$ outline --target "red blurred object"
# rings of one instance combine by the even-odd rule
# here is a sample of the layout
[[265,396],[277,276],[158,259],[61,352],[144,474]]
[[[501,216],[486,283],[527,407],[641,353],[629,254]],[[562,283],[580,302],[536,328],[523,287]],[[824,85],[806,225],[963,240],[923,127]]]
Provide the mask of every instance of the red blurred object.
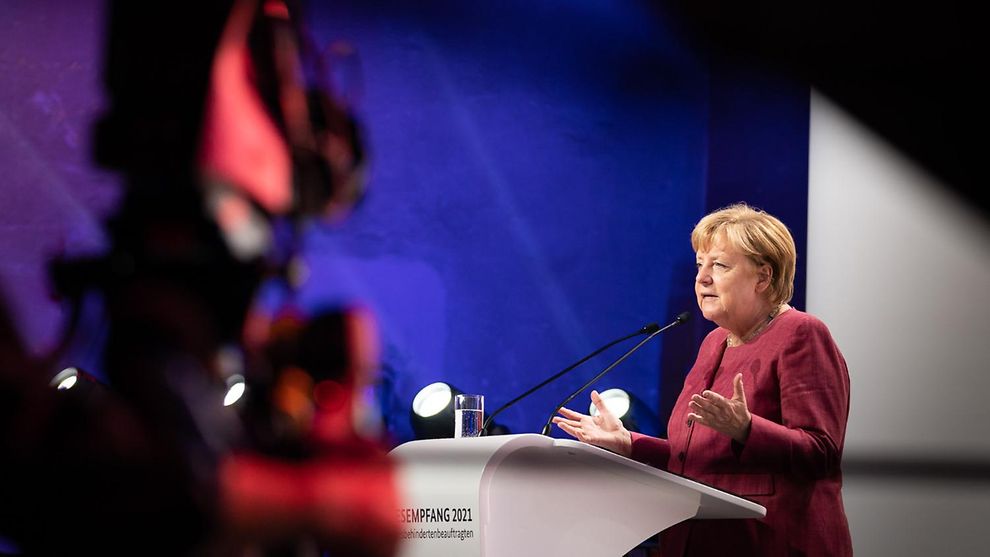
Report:
[[376,432],[363,429],[366,414],[375,410],[366,406],[363,394],[375,379],[380,355],[376,322],[368,310],[359,306],[329,309],[308,317],[291,309],[272,319],[265,359],[272,366],[267,408],[271,409],[269,428],[278,443],[258,453],[241,452],[224,458],[220,480],[222,511],[233,532],[252,532],[251,539],[262,545],[296,537],[310,540],[318,547],[333,548],[335,555],[392,555],[397,545],[399,530],[394,511],[398,504],[392,464]]
[[[110,2],[105,75],[107,108],[95,128],[95,161],[123,174],[124,194],[117,212],[107,219],[108,254],[53,265],[52,280],[62,297],[78,305],[87,294],[98,294],[107,333],[100,359],[109,386],[85,395],[77,387],[61,394],[47,384],[52,370],[25,352],[0,300],[0,445],[6,467],[0,486],[0,531],[30,554],[128,554],[153,542],[152,553],[167,555],[258,554],[316,546],[337,555],[392,555],[398,538],[393,470],[381,442],[362,433],[362,395],[377,365],[377,334],[366,311],[348,309],[317,314],[285,313],[274,319],[248,309],[266,277],[287,275],[287,261],[273,256],[274,216],[291,220],[341,214],[361,197],[363,152],[355,121],[322,83],[301,70],[321,63],[296,19],[298,2],[249,0]],[[218,354],[238,353],[237,375],[267,379],[256,386],[262,411],[250,415],[248,400],[230,407],[221,405],[226,387]],[[51,516],[70,516],[59,535],[51,536]],[[87,481],[55,482],[66,469]]]
[[258,16],[255,1],[241,0],[235,3],[214,56],[202,133],[200,161],[208,187],[230,187],[241,191],[271,214],[286,214],[292,207],[292,167],[289,149],[284,137],[261,97],[261,93],[253,81],[257,72],[248,46],[248,36]]
[[377,378],[380,350],[376,323],[372,314],[365,308],[357,306],[325,310],[306,320],[293,311],[273,319],[266,354],[272,368],[272,407],[283,415],[301,436],[300,441],[318,452],[321,446],[352,438],[377,439],[378,432],[365,430],[365,424],[374,423],[367,415],[376,409],[368,407],[365,394]]
[[230,535],[236,539],[247,535],[263,543],[310,536],[322,547],[332,547],[335,555],[389,556],[394,554],[398,543],[399,527],[395,511],[399,504],[396,494],[392,464],[384,455],[360,443],[341,447],[332,454],[301,463],[288,462],[246,454],[228,456],[221,468],[222,509],[225,522],[231,526]]
[[[333,219],[343,218],[364,194],[364,151],[357,124],[323,79],[307,83],[303,76],[328,74],[327,63],[311,44],[286,2],[268,0],[260,7],[256,0],[237,0],[216,51],[210,77],[199,154],[199,159],[207,205],[235,251],[242,250],[248,255],[257,253],[262,247],[247,248],[244,243],[260,243],[268,232],[266,219],[251,214],[256,205],[269,215],[308,215]],[[263,91],[257,86],[262,75],[272,80]],[[266,37],[259,47],[257,36]]]

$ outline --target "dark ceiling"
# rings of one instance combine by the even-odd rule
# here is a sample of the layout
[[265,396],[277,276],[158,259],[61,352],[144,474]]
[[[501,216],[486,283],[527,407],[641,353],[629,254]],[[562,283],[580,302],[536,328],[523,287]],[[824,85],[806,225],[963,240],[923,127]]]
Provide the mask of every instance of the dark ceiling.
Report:
[[985,176],[982,147],[985,143],[987,88],[980,75],[986,71],[984,20],[976,14],[978,4],[958,1],[912,3],[892,0],[868,1],[818,1],[757,0],[743,3],[733,0],[653,0],[656,9],[676,14],[686,30],[716,57],[743,58],[775,68],[810,84],[884,137],[942,181],[966,202],[988,214],[990,205],[982,192]]

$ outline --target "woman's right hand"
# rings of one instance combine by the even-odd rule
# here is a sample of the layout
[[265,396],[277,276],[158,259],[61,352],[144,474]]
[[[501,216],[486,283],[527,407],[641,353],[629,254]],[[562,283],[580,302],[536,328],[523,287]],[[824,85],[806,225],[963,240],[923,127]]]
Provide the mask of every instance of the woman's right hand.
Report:
[[553,422],[565,432],[583,442],[601,447],[627,457],[631,456],[632,450],[631,434],[623,425],[620,420],[608,410],[597,391],[592,391],[591,399],[598,411],[598,415],[594,417],[564,408],[559,409],[560,416],[553,417]]

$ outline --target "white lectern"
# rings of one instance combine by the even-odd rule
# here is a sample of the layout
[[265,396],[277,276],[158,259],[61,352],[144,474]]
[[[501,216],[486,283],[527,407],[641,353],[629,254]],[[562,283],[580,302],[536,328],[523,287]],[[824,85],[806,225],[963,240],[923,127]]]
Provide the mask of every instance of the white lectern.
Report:
[[412,441],[399,446],[390,453],[397,460],[403,506],[398,512],[403,529],[401,557],[512,557],[517,556],[620,557],[660,531],[689,518],[756,518],[765,516],[765,507],[719,490],[643,464],[587,444],[532,434],[522,434],[474,438]]

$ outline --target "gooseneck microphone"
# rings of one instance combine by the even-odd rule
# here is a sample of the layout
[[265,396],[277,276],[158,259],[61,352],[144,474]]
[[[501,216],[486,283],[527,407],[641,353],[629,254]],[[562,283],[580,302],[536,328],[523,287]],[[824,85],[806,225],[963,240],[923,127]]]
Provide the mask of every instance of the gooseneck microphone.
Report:
[[631,338],[645,334],[654,334],[661,329],[657,323],[651,323],[632,333],[615,340],[603,346],[571,365],[563,369],[515,398],[504,404],[489,415],[483,425],[482,431],[487,431],[495,416],[514,404],[551,382],[607,349],[621,342]]
[[690,315],[687,311],[676,316],[675,320],[662,328],[657,328],[651,329],[647,338],[641,341],[635,346],[620,357],[564,400],[553,410],[545,424],[541,433],[542,435],[549,436],[553,418],[556,416],[560,409],[572,400],[579,394],[603,377],[607,373],[613,369],[657,335],[666,331],[689,320]]

